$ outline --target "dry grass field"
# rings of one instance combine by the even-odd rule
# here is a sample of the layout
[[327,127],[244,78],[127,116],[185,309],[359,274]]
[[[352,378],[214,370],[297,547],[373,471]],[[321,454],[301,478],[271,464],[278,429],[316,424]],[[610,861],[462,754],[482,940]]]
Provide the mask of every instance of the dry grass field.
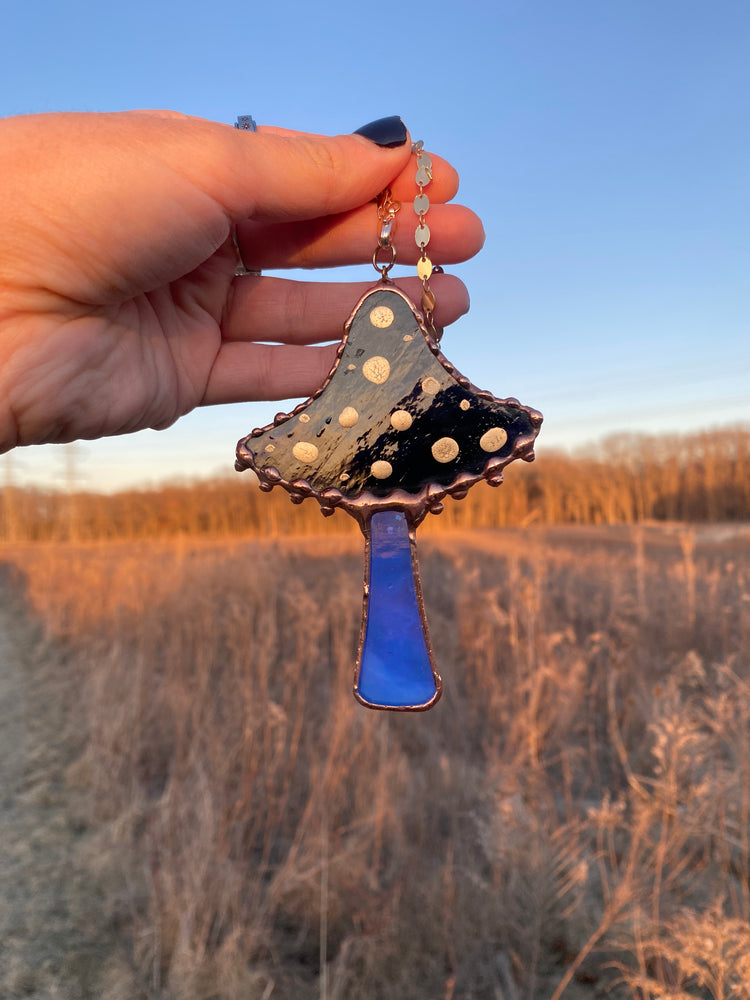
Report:
[[[353,537],[7,544],[0,554],[6,586],[21,603],[7,621],[34,631],[34,655],[46,678],[68,677],[69,735],[57,748],[64,761],[58,807],[73,810],[78,849],[66,862],[77,887],[69,911],[76,938],[61,936],[63,979],[35,980],[20,949],[3,996],[112,1000],[548,1000],[750,997],[750,530],[742,526],[645,525],[425,532],[420,543],[426,603],[446,694],[433,711],[413,716],[367,712],[350,695],[361,602],[361,542]],[[78,974],[70,952],[87,957]]]

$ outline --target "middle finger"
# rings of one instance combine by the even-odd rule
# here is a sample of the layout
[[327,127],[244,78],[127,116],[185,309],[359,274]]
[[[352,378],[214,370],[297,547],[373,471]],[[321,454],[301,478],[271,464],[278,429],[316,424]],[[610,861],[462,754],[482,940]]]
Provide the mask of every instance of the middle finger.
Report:
[[[380,229],[374,204],[368,204],[345,214],[294,223],[267,223],[250,220],[237,224],[237,234],[244,262],[249,269],[332,267],[364,263],[370,260],[377,245]],[[438,204],[430,207],[426,221],[431,233],[427,254],[435,264],[453,264],[469,259],[481,249],[484,241],[484,231],[478,216],[468,208],[458,205]],[[415,264],[420,255],[414,236],[418,219],[410,205],[404,205],[397,215],[392,234],[392,239],[399,263]]]

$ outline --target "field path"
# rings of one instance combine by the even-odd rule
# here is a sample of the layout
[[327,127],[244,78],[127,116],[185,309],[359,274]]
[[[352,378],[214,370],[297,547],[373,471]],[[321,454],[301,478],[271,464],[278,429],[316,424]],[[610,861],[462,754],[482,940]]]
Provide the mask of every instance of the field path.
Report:
[[4,1000],[84,1000],[93,995],[103,956],[96,944],[96,912],[91,881],[80,862],[85,834],[84,825],[74,817],[64,773],[76,753],[75,725],[71,725],[76,703],[70,677],[55,656],[40,656],[42,648],[35,626],[24,617],[21,601],[4,575],[0,564],[0,997]]

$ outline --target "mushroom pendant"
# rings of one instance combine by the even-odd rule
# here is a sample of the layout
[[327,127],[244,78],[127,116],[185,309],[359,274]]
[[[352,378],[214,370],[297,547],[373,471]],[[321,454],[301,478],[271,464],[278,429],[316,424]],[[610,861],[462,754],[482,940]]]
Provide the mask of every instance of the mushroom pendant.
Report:
[[502,482],[504,467],[515,459],[534,460],[534,442],[542,422],[541,414],[512,398],[500,399],[475,387],[448,362],[429,333],[419,309],[386,276],[362,297],[348,320],[333,369],[317,393],[288,414],[278,414],[273,423],[253,431],[238,443],[236,469],[253,469],[264,492],[281,485],[295,502],[314,497],[327,517],[340,507],[357,520],[365,537],[365,575],[362,623],[354,679],[354,695],[366,707],[404,711],[423,711],[436,703],[443,689],[430,643],[419,572],[415,532],[427,513],[440,514],[445,496],[462,499],[472,485],[484,479],[495,487]]

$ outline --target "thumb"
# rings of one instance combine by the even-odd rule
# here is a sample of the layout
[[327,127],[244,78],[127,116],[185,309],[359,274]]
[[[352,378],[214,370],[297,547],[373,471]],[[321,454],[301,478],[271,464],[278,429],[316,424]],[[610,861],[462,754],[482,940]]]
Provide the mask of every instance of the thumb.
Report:
[[370,123],[352,134],[331,137],[267,127],[252,132],[216,126],[210,130],[215,142],[203,145],[199,158],[204,188],[208,178],[214,188],[206,192],[222,204],[234,222],[249,218],[267,221],[297,221],[340,213],[372,201],[406,166],[411,150],[407,129],[401,119],[395,116]]

